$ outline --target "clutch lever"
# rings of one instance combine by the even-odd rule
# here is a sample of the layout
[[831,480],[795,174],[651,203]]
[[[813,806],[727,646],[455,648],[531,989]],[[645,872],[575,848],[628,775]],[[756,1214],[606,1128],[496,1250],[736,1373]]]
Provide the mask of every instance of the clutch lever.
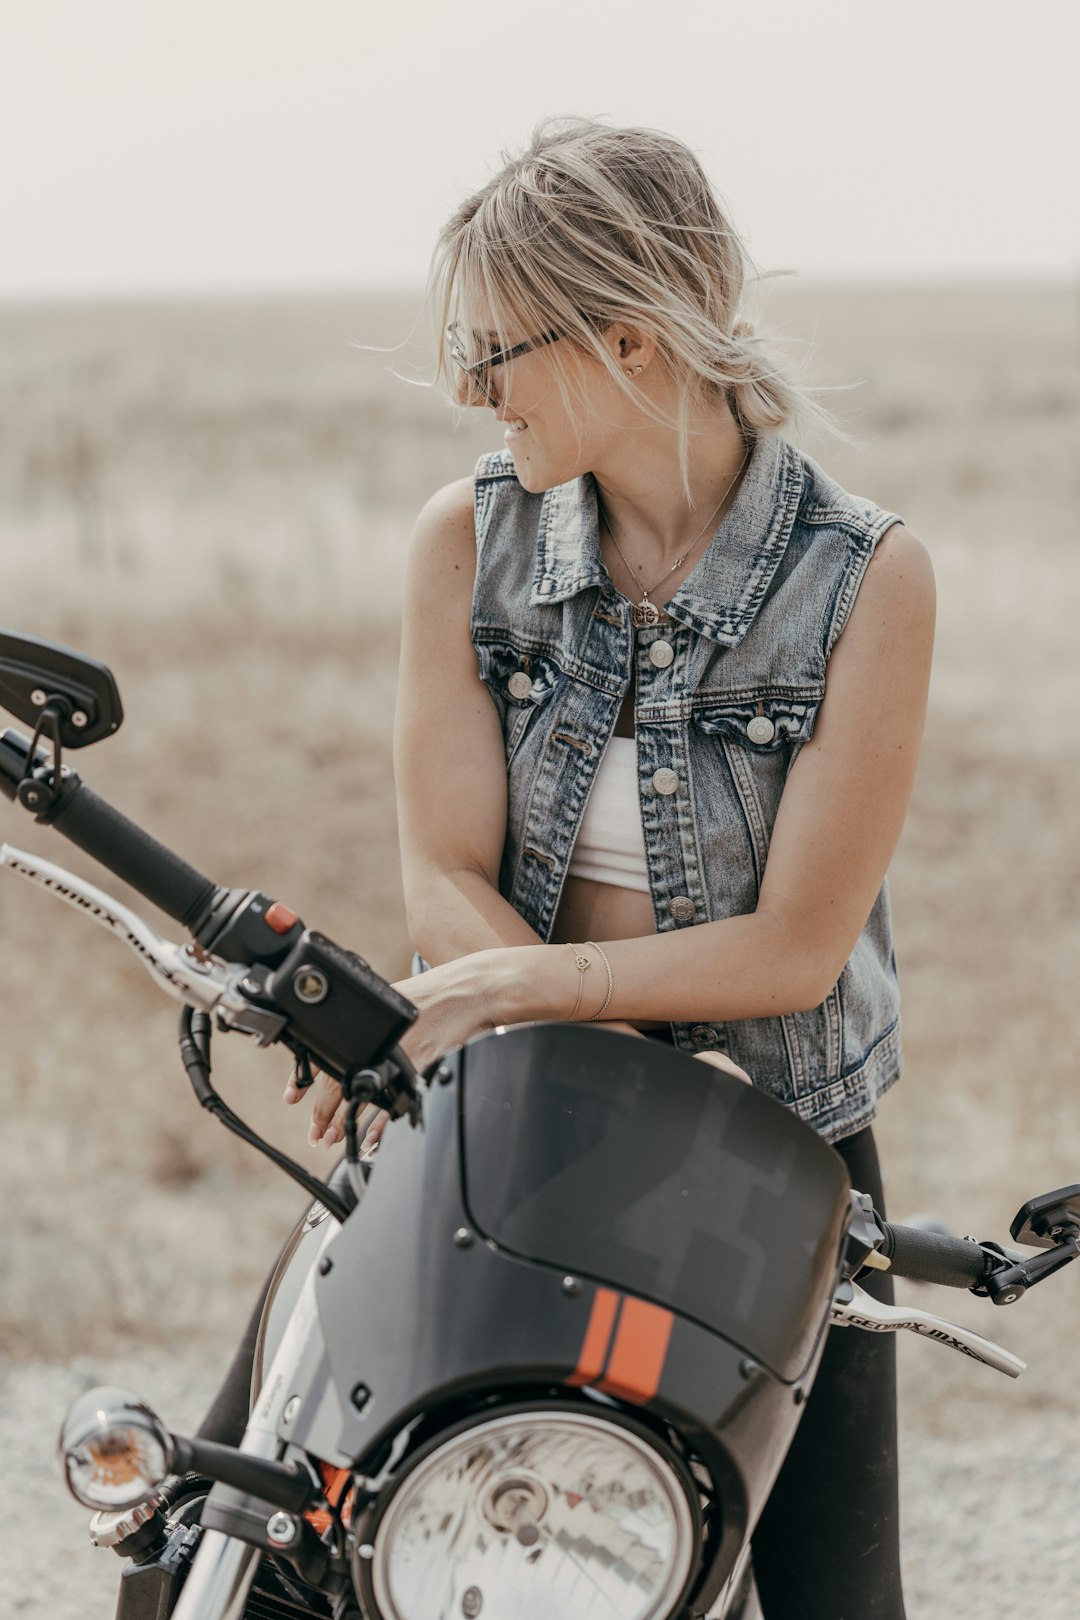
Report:
[[161,990],[193,1009],[216,1013],[227,1026],[258,1036],[260,1046],[272,1043],[286,1026],[285,1015],[254,1004],[245,993],[245,987],[257,992],[260,986],[249,978],[250,969],[241,964],[230,964],[192,942],[180,945],[167,940],[132,910],[92,884],[52,862],[4,843],[0,847],[0,864],[55,895],[111,932],[134,951]]
[[978,1333],[917,1308],[890,1305],[875,1299],[852,1281],[844,1281],[838,1289],[829,1316],[834,1325],[855,1327],[872,1332],[891,1332],[907,1330],[932,1339],[1011,1377],[1018,1377],[1027,1367],[1024,1361]]

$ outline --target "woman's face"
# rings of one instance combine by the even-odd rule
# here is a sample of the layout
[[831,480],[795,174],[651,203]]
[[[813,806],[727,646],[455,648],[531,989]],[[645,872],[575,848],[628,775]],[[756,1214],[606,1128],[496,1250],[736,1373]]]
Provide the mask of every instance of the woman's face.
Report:
[[[482,381],[488,400],[475,388],[467,403],[491,410],[504,425],[504,441],[512,456],[518,480],[529,492],[538,493],[593,471],[626,422],[627,406],[611,376],[596,358],[561,339],[559,360],[569,372],[574,396],[569,407],[560,393],[553,344],[545,344],[485,370]],[[466,392],[463,378],[460,398]]]

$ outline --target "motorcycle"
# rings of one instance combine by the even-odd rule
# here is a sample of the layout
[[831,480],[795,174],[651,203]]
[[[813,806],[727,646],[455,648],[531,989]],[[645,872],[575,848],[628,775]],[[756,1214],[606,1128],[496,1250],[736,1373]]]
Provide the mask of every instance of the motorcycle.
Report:
[[[0,791],[89,853],[184,927],[191,939],[175,945],[101,890],[37,855],[0,845],[0,865],[50,891],[127,942],[162,989],[181,1003],[179,1055],[200,1104],[300,1184],[311,1199],[272,1276],[256,1345],[249,1421],[239,1446],[175,1434],[132,1392],[98,1387],[74,1402],[58,1446],[68,1488],[95,1513],[91,1538],[125,1558],[117,1620],[305,1620],[478,1620],[736,1620],[751,1604],[750,1536],[802,1416],[830,1325],[872,1332],[915,1331],[1014,1378],[1025,1364],[986,1338],[917,1308],[881,1305],[859,1285],[876,1268],[1009,1304],[1080,1254],[1080,1184],[1026,1202],[1009,1230],[1032,1253],[887,1223],[849,1182],[843,1161],[811,1128],[766,1095],[671,1048],[601,1029],[556,1023],[486,1033],[418,1073],[400,1044],[417,1011],[362,959],[311,929],[285,904],[259,891],[220,888],[96,795],[62,756],[116,732],[123,712],[112,672],[86,655],[26,636],[0,632],[0,703],[34,731],[0,735]],[[344,1156],[324,1182],[263,1141],[219,1098],[210,1074],[214,1030],[289,1048],[303,1084],[317,1066],[340,1082],[348,1106]],[[376,1152],[361,1154],[357,1117],[373,1104],[391,1116]]]

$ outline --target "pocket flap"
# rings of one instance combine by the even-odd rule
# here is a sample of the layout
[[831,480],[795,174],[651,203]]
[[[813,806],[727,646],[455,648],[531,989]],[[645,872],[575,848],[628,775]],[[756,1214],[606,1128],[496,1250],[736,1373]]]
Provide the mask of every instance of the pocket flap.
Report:
[[504,702],[512,708],[529,708],[545,703],[556,689],[561,673],[557,664],[545,655],[523,652],[509,643],[480,643],[477,648],[480,675],[500,702]]
[[750,697],[738,702],[712,698],[694,707],[692,717],[694,725],[704,733],[717,736],[757,752],[769,752],[807,741],[811,735],[822,697],[801,693],[797,696],[772,694],[756,698]]

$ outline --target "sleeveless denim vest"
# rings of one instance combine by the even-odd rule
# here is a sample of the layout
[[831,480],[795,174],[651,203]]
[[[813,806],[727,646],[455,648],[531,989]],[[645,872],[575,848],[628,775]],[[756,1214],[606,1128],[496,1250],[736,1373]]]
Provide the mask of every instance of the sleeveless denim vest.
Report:
[[[663,932],[754,911],[784,782],[812,728],[825,691],[826,661],[847,620],[875,544],[898,518],[845,491],[781,437],[767,434],[757,441],[736,499],[698,565],[665,606],[670,622],[637,631],[600,558],[596,485],[589,475],[536,495],[521,488],[508,451],[482,456],[474,478],[477,564],[471,627],[481,674],[502,720],[507,759],[508,815],[499,891],[544,940],[549,940],[585,803],[634,671],[640,807],[656,929]],[[688,1053],[718,1047],[831,1141],[852,1134],[873,1119],[877,1096],[900,1076],[898,993],[887,888],[884,884],[849,961],[824,1003],[810,1011],[727,1023],[672,1024],[672,1040]]]

